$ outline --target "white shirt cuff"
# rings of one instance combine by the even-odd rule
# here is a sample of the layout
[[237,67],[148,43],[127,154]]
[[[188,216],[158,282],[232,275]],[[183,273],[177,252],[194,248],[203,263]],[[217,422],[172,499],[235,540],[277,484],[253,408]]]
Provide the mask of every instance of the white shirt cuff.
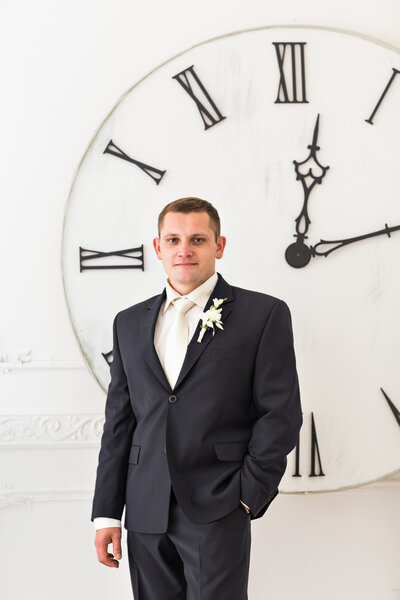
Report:
[[108,527],[121,527],[121,521],[116,519],[104,517],[95,517],[93,521],[95,530]]

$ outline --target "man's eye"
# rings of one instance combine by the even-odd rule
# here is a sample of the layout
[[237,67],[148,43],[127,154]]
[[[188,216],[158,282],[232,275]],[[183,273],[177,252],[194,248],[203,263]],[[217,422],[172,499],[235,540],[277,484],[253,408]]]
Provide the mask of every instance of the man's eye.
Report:
[[[204,241],[204,238],[200,237],[197,237],[192,239],[197,242],[201,242]],[[174,243],[177,239],[178,238],[167,238],[167,241],[170,242]]]

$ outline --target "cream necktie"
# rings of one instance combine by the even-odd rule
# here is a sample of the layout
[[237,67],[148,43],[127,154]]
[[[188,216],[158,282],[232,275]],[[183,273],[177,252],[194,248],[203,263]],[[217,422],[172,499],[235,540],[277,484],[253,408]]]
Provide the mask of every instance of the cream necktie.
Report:
[[189,328],[185,313],[193,306],[194,302],[186,298],[176,298],[173,302],[176,313],[175,319],[170,329],[166,340],[164,364],[164,371],[172,389],[177,381],[187,350]]

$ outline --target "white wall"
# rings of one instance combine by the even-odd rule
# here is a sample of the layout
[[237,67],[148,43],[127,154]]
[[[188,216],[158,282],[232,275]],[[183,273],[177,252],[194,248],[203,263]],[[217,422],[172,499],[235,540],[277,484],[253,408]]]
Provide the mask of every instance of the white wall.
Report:
[[[126,89],[162,62],[198,42],[232,31],[269,24],[310,24],[342,28],[377,38],[400,47],[400,3],[396,0],[337,0],[333,3],[310,0],[283,0],[279,2],[223,0],[202,2],[149,0],[145,2],[114,0],[40,0],[36,2],[3,0],[0,9],[1,202],[0,237],[2,266],[0,346],[1,388],[0,401],[0,596],[6,600],[67,598],[74,593],[77,598],[127,598],[131,596],[127,556],[123,558],[120,570],[108,569],[97,563],[90,512],[105,396],[91,374],[87,371],[72,330],[63,293],[61,270],[61,235],[64,210],[75,169],[96,128]],[[400,597],[400,534],[399,518],[400,476],[358,489],[339,493],[298,496],[280,495],[264,518],[254,523],[249,597],[253,600],[305,599],[310,600],[392,600]]]

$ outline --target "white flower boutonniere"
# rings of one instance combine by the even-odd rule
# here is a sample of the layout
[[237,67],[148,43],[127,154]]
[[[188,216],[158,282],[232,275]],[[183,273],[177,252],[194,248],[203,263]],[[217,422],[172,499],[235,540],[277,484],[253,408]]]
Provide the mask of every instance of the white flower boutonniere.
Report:
[[203,323],[197,342],[201,342],[206,331],[207,327],[213,328],[213,337],[215,334],[215,326],[221,329],[223,329],[221,318],[221,314],[222,308],[217,308],[228,298],[221,299],[213,298],[213,304],[207,311],[202,313],[201,318]]

